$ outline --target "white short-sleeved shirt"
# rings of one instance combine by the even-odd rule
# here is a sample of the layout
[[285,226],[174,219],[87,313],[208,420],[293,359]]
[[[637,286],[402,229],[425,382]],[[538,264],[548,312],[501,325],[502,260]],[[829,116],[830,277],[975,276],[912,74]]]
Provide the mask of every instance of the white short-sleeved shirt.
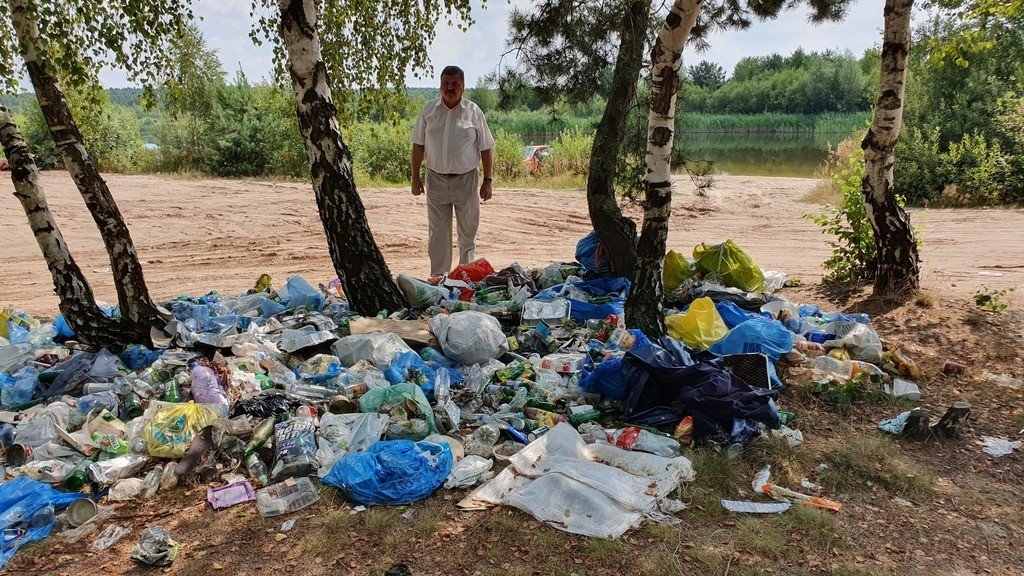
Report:
[[462,174],[477,168],[480,158],[480,152],[494,148],[494,141],[483,113],[479,106],[463,97],[455,108],[449,109],[440,98],[426,104],[420,114],[413,129],[411,141],[415,144],[423,145],[425,149],[424,158],[427,168],[437,173],[446,174]]

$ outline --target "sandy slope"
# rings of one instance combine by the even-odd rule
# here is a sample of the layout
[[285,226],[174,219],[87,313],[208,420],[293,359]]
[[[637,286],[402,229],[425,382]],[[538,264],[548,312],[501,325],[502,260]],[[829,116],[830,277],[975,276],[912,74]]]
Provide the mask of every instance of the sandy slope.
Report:
[[[194,180],[149,176],[109,176],[107,180],[131,228],[153,296],[160,299],[212,290],[234,293],[249,287],[260,273],[269,272],[279,284],[290,274],[301,274],[314,283],[334,278],[309,184],[212,179]],[[829,254],[827,239],[803,214],[822,207],[797,201],[815,186],[814,179],[722,176],[707,198],[696,197],[688,180],[679,180],[671,226],[670,246],[687,254],[696,243],[736,239],[762,267],[779,269],[809,282],[822,276],[819,265]],[[915,225],[923,224],[924,281],[927,288],[941,293],[950,289],[968,297],[982,285],[998,288],[1020,285],[1024,271],[1024,210],[915,210]],[[498,268],[516,260],[527,266],[573,258],[575,242],[590,228],[583,191],[509,190],[499,184],[494,198],[483,209],[478,252]],[[0,244],[1,304],[10,304],[35,314],[52,314],[57,305],[49,277],[8,178],[0,178],[0,221],[4,236]],[[402,271],[421,276],[427,274],[425,203],[404,189],[371,189],[362,192],[373,231],[394,273]],[[43,174],[44,189],[66,239],[101,300],[116,301],[101,240],[70,179],[63,171]],[[981,276],[978,272],[995,273],[1004,276]]]

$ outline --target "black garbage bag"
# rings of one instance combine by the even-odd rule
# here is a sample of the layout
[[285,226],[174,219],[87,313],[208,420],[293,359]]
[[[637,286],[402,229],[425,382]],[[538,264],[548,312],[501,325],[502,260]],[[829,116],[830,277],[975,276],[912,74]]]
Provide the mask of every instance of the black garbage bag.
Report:
[[707,352],[693,352],[676,340],[666,337],[647,346],[638,347],[627,352],[622,363],[622,376],[625,393],[623,404],[625,419],[629,423],[662,428],[675,427],[687,414],[694,419],[694,440],[699,441],[718,441],[745,442],[756,433],[758,421],[770,428],[778,428],[780,423],[775,402],[779,391],[754,387],[723,369],[720,357]]
[[261,420],[270,417],[275,417],[286,412],[292,412],[302,403],[279,393],[274,393],[236,402],[232,407],[229,414],[232,418],[244,414]]

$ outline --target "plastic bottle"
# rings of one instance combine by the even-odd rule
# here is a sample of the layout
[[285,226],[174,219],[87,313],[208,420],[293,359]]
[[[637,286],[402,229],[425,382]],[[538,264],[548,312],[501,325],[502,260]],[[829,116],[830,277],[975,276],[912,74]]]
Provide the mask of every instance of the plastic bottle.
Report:
[[160,490],[165,491],[169,491],[176,487],[178,479],[177,475],[174,470],[176,465],[176,461],[170,461],[165,464],[160,480],[159,485]]
[[[506,419],[500,419],[490,415],[481,415],[480,420],[487,425],[493,426],[500,430],[505,431],[508,436],[517,442],[524,444],[528,443],[528,439],[526,434],[515,427],[515,423]],[[512,420],[522,420],[514,417],[513,416]]]
[[607,440],[614,445],[627,450],[648,452],[666,457],[673,457],[678,454],[680,447],[679,442],[669,437],[658,435],[637,427],[627,427],[613,431],[607,435]]
[[88,482],[89,478],[88,470],[89,466],[95,462],[95,458],[89,457],[82,460],[75,468],[71,474],[65,480],[64,487],[71,491],[79,491]]
[[166,384],[163,399],[165,402],[178,403],[183,401],[183,397],[180,385],[176,379],[170,379]]
[[89,394],[80,398],[77,403],[77,409],[86,414],[101,411],[105,409],[112,413],[116,413],[120,402],[118,395],[112,391],[106,391],[97,393]]
[[472,433],[466,443],[466,449],[465,451],[467,455],[475,455],[487,458],[491,456],[494,446],[497,442],[500,436],[500,429],[493,424],[487,423],[480,427]]
[[156,466],[145,476],[143,483],[143,487],[140,493],[140,499],[147,500],[153,497],[157,492],[160,487],[163,472],[163,468]]
[[839,360],[826,355],[814,358],[812,362],[812,369],[817,372],[827,377],[834,377],[846,380],[851,379],[862,373],[867,373],[871,375],[872,379],[876,378],[880,379],[884,376],[884,372],[876,366],[867,362],[852,360]]
[[31,402],[34,397],[39,384],[38,375],[39,373],[37,368],[33,366],[28,366],[21,369],[13,375],[14,383],[3,388],[2,392],[0,392],[0,403],[9,407],[17,406]]
[[269,473],[266,466],[257,454],[253,453],[246,457],[246,466],[252,480],[260,486],[266,486],[269,482]]
[[255,454],[258,450],[264,446],[274,433],[275,421],[274,417],[268,417],[262,421],[254,431],[252,436],[247,444],[242,457],[248,460],[250,455]]

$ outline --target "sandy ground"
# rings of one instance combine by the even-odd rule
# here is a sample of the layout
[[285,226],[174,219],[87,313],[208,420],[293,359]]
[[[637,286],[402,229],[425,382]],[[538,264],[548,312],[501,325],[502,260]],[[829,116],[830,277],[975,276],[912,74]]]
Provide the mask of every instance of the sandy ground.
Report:
[[[312,192],[308,184],[218,179],[201,180],[112,175],[106,177],[132,232],[152,295],[158,300],[216,290],[233,294],[250,287],[261,272],[271,273],[277,285],[293,274],[301,274],[312,282],[325,282],[334,277]],[[822,211],[822,206],[799,201],[816,185],[815,179],[723,176],[706,198],[696,196],[688,180],[680,178],[674,203],[669,246],[686,254],[699,242],[716,243],[732,237],[764,268],[782,270],[806,282],[817,282],[823,274],[819,264],[829,255],[828,239],[803,214]],[[912,213],[916,226],[922,226],[923,281],[927,290],[969,296],[984,286],[995,289],[1019,286],[1024,278],[1024,210],[931,209]],[[590,229],[583,191],[502,189],[499,181],[494,199],[483,206],[477,253],[499,268],[515,260],[526,266],[573,259],[575,242]],[[57,302],[48,273],[6,175],[0,179],[0,273],[3,279],[0,301],[37,315],[54,314]],[[393,272],[427,275],[425,200],[402,189],[371,189],[362,191],[373,233]],[[116,302],[106,255],[97,231],[68,174],[55,171],[42,174],[45,192],[62,232],[100,300]]]

